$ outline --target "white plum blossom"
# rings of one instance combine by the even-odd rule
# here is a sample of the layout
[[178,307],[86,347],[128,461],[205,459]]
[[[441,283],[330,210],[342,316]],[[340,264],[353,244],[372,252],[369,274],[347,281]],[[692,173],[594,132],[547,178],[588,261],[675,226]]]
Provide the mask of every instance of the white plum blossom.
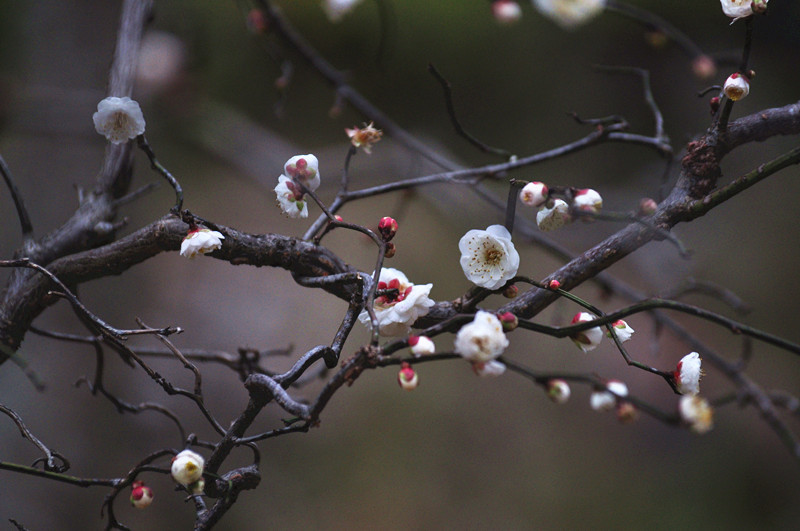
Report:
[[275,189],[277,203],[284,214],[293,219],[308,217],[308,207],[303,194],[291,178],[281,174],[278,179],[278,184]]
[[764,12],[767,6],[768,0],[720,0],[722,9],[725,15],[733,19],[731,23],[732,23],[740,19],[748,17],[754,14],[754,12]]
[[569,213],[569,208],[566,202],[560,199],[556,199],[551,207],[543,206],[537,214],[536,221],[540,230],[545,231],[551,231],[559,228],[571,222],[571,217]]
[[200,254],[205,254],[221,248],[222,244],[221,240],[225,238],[220,232],[211,230],[206,228],[201,229],[196,227],[189,231],[187,235],[182,241],[181,246],[180,255],[191,259]]
[[323,9],[328,17],[332,22],[338,22],[341,18],[352,10],[362,0],[324,0],[322,5]]
[[290,177],[306,186],[309,190],[314,191],[320,186],[321,178],[317,156],[311,154],[305,155],[297,155],[290,158],[284,165],[284,175]]
[[598,192],[592,189],[581,189],[576,192],[574,198],[574,206],[581,211],[593,213],[598,213],[602,208],[603,203],[602,198]]
[[618,397],[624,397],[628,395],[628,390],[627,385],[620,381],[612,380],[607,382],[605,390],[594,391],[590,397],[590,405],[593,410],[600,411],[607,411],[613,409],[616,405]]
[[174,480],[178,483],[185,486],[191,485],[201,479],[204,466],[204,458],[195,452],[187,449],[180,452],[173,458],[171,466],[171,474]]
[[[622,320],[616,320],[612,325],[614,332],[621,343],[623,343],[630,340],[635,330],[628,325],[626,321]],[[609,337],[611,337],[610,331],[605,334]]]
[[554,402],[560,404],[567,402],[571,394],[571,390],[569,384],[565,381],[561,379],[552,379],[547,384],[547,396]]
[[708,432],[713,426],[713,410],[707,400],[701,397],[694,395],[682,396],[679,405],[679,412],[684,422],[687,423],[694,432],[701,434]]
[[677,367],[673,374],[675,382],[680,393],[686,395],[697,395],[699,392],[699,386],[700,380],[703,374],[701,367],[702,360],[697,352],[692,352],[681,359],[677,365]]
[[[595,349],[601,342],[604,334],[600,327],[596,327],[578,332],[569,337],[584,353]],[[595,316],[587,312],[580,312],[573,317],[572,324],[576,324],[591,321],[595,319]]]
[[97,111],[93,115],[93,121],[97,132],[105,137],[113,144],[123,143],[145,132],[145,121],[139,104],[134,100],[128,97],[108,97],[98,102]]
[[435,353],[435,345],[431,339],[426,336],[410,336],[408,340],[411,352],[416,356],[431,355]]
[[534,207],[538,207],[544,205],[548,198],[548,187],[542,182],[535,181],[527,184],[522,188],[519,195],[521,202],[527,206]]
[[519,267],[520,258],[511,240],[511,235],[503,225],[491,225],[485,230],[470,230],[459,240],[459,249],[461,253],[460,264],[468,280],[481,287],[492,290],[500,288],[509,280],[515,276]]
[[472,368],[476,375],[483,377],[498,377],[505,373],[506,369],[506,365],[500,362],[492,360],[494,361],[482,362],[476,362],[472,363]]
[[725,82],[723,86],[723,92],[731,101],[737,101],[746,97],[749,93],[749,82],[747,77],[737,72],[730,75]]
[[456,336],[454,343],[454,351],[472,363],[485,363],[493,360],[500,356],[509,343],[503,331],[502,324],[495,314],[480,309],[474,317],[473,321],[461,327]]
[[565,29],[572,29],[587,22],[601,13],[605,6],[607,0],[533,0],[533,4],[539,12],[553,20]]
[[[374,299],[374,310],[378,323],[380,334],[386,336],[397,336],[408,335],[412,324],[422,316],[426,315],[435,302],[428,297],[433,284],[418,285],[412,284],[401,271],[393,268],[382,268],[379,277],[378,290],[392,290],[379,296]],[[367,326],[370,326],[370,318],[368,313],[365,309],[359,316],[359,320]]]

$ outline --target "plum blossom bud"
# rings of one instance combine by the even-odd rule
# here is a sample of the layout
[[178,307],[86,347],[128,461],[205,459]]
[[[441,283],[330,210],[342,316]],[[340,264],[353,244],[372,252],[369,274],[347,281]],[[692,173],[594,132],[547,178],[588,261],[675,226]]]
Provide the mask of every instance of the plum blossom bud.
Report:
[[131,504],[138,509],[143,509],[149,506],[152,502],[154,498],[153,492],[151,488],[145,485],[143,481],[134,481],[132,484],[132,490],[130,498]]
[[[596,327],[578,332],[569,337],[584,353],[595,349],[601,342],[604,334],[600,327]],[[580,312],[573,317],[572,324],[576,324],[591,321],[595,319],[595,316],[587,312]]]
[[628,402],[621,402],[617,407],[616,412],[618,420],[622,423],[626,424],[634,422],[638,419],[639,415],[639,411],[632,403]]
[[637,214],[641,217],[652,215],[657,209],[657,205],[656,201],[651,198],[642,198],[639,204],[639,208]]
[[593,410],[600,411],[608,411],[613,409],[616,405],[618,397],[621,398],[628,395],[628,390],[626,385],[620,381],[612,380],[606,383],[605,390],[598,390],[593,392],[590,397],[590,405]]
[[701,367],[702,360],[697,352],[692,352],[681,359],[677,365],[676,370],[672,373],[678,390],[681,394],[688,395],[697,395],[699,392],[699,386],[700,380],[703,375]]
[[187,449],[180,452],[173,458],[171,468],[171,474],[174,480],[178,483],[185,486],[191,485],[202,478],[204,463],[204,458],[195,452]]
[[284,165],[284,174],[301,183],[311,191],[315,191],[320,186],[321,178],[317,156],[310,154],[306,155],[297,155],[290,158]]
[[472,368],[476,375],[483,377],[497,377],[503,375],[506,369],[506,365],[500,362],[492,360],[494,361],[482,362],[476,362],[472,363]]
[[266,33],[269,24],[266,15],[261,9],[253,8],[248,13],[246,19],[246,26],[249,31],[254,34],[262,34]]
[[202,229],[195,227],[189,231],[181,244],[180,255],[191,259],[200,254],[205,254],[221,248],[222,244],[221,240],[225,238],[220,232],[210,230],[206,228]]
[[607,0],[533,0],[534,5],[539,12],[551,19],[565,29],[573,29],[580,25],[585,23],[601,13],[605,6]]
[[510,299],[516,298],[519,294],[519,287],[515,284],[511,284],[504,289],[503,294],[504,297]]
[[522,188],[519,195],[521,202],[527,206],[534,207],[540,207],[547,201],[549,192],[547,186],[543,183],[536,181],[527,184]]
[[567,402],[571,394],[571,389],[566,381],[559,379],[552,379],[547,384],[547,396],[554,402],[560,404]]
[[459,249],[461,253],[460,264],[468,280],[481,287],[492,290],[500,288],[517,273],[520,260],[511,238],[509,231],[503,225],[491,225],[485,230],[470,230],[459,240]]
[[556,290],[560,289],[561,285],[561,284],[558,280],[552,279],[548,284],[548,288],[555,291]]
[[749,94],[749,80],[742,74],[737,72],[730,75],[725,82],[723,88],[723,92],[730,100],[735,101],[741,100]]
[[715,115],[719,109],[720,105],[720,97],[718,96],[714,96],[710,98],[709,103],[711,117]]
[[583,212],[595,213],[599,213],[603,206],[602,198],[599,193],[592,189],[581,189],[575,193],[574,200],[574,206],[579,210]]
[[688,395],[682,397],[679,404],[679,412],[682,419],[695,433],[702,434],[708,432],[713,426],[713,410],[709,403],[705,399],[695,395]]
[[398,374],[398,384],[405,390],[414,390],[418,385],[418,375],[408,362],[402,362],[401,369]]
[[[632,336],[635,331],[623,320],[616,320],[612,325],[614,332],[621,343],[623,343],[631,339]],[[611,339],[611,334],[607,331],[606,335]]]
[[426,336],[409,336],[408,341],[412,354],[416,356],[431,355],[435,353],[435,345],[431,339]]
[[492,4],[492,12],[496,21],[502,24],[510,24],[518,21],[522,15],[522,11],[518,3],[512,0],[495,0]]
[[398,228],[398,224],[396,220],[390,217],[383,217],[380,221],[378,227],[380,233],[382,237],[385,242],[389,242],[396,235]]
[[511,312],[505,312],[498,315],[500,321],[505,332],[510,332],[517,328],[518,324],[518,319],[516,315]]
[[373,121],[368,124],[361,128],[346,128],[345,131],[350,139],[352,145],[356,148],[363,147],[365,153],[370,154],[372,146],[381,140],[383,132],[373,127]]
[[386,242],[386,247],[384,255],[385,258],[391,258],[395,256],[396,252],[396,247],[394,243],[390,242],[388,242],[387,244]]
[[549,231],[557,229],[571,222],[571,217],[569,213],[569,208],[566,202],[560,199],[556,199],[553,203],[552,207],[543,206],[537,214],[536,221],[540,230],[545,231]]
[[709,79],[715,75],[717,70],[713,59],[707,55],[698,55],[692,62],[692,69],[695,76],[701,80],[705,80]]
[[504,333],[500,320],[492,313],[480,310],[476,314],[472,322],[461,327],[456,336],[453,350],[472,363],[478,363],[491,361],[501,355],[509,343]]
[[97,132],[106,137],[112,144],[120,144],[143,134],[145,130],[145,121],[139,104],[134,100],[128,97],[108,97],[98,102],[97,111],[93,115],[93,121]]

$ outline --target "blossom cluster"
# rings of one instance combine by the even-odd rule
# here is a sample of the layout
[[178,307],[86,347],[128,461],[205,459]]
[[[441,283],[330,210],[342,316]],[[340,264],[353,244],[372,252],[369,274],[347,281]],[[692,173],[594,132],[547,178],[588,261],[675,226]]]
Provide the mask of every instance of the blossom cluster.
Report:
[[321,180],[318,159],[312,154],[292,156],[284,165],[284,173],[278,177],[278,184],[274,189],[278,205],[284,214],[291,218],[308,218],[308,209],[303,187],[313,192],[319,187]]

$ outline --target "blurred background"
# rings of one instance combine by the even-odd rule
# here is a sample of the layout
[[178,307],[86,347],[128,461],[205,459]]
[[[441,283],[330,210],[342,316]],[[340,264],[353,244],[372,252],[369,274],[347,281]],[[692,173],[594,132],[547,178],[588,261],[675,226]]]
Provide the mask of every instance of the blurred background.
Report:
[[[753,411],[732,406],[717,411],[714,429],[703,437],[666,426],[646,416],[630,426],[588,408],[589,389],[575,386],[569,403],[557,407],[539,388],[511,373],[496,379],[478,379],[463,361],[419,365],[420,386],[411,394],[397,388],[395,368],[369,372],[333,397],[318,429],[261,443],[263,482],[257,490],[245,492],[217,529],[336,529],[793,528],[800,519],[798,463]],[[654,124],[637,79],[596,72],[593,64],[633,66],[650,69],[654,94],[676,151],[709,125],[708,100],[696,94],[735,71],[744,37],[744,23],[730,24],[715,0],[632,1],[676,25],[718,61],[718,73],[705,80],[694,75],[689,55],[624,17],[608,12],[574,31],[565,31],[522,1],[523,18],[514,25],[498,25],[486,0],[407,0],[382,4],[389,15],[382,20],[377,2],[367,1],[333,25],[315,0],[278,2],[290,20],[362,94],[426,143],[465,167],[498,161],[478,152],[453,132],[438,83],[426,71],[430,62],[452,83],[455,107],[464,126],[483,141],[524,156],[570,142],[590,132],[569,118],[624,115],[635,133],[652,134]],[[286,158],[312,152],[320,159],[322,199],[333,199],[349,144],[343,130],[367,119],[343,104],[320,78],[272,36],[248,33],[246,2],[159,1],[145,42],[134,96],[144,107],[149,142],[184,188],[187,208],[207,219],[251,233],[275,232],[300,236],[319,212],[313,205],[309,220],[286,220],[274,204],[273,188]],[[40,237],[62,224],[77,207],[79,189],[90,186],[101,164],[106,142],[93,130],[91,116],[105,92],[121,2],[101,0],[20,2],[0,0],[0,152],[12,170]],[[167,252],[123,274],[81,286],[85,305],[116,327],[135,328],[135,316],[154,326],[181,325],[178,347],[235,351],[239,347],[294,350],[269,362],[275,370],[285,369],[305,350],[332,340],[346,305],[326,294],[297,286],[286,271],[232,266],[206,257],[189,261]],[[800,169],[789,168],[675,233],[695,254],[684,260],[670,243],[651,243],[609,270],[649,295],[665,292],[689,277],[713,281],[734,291],[753,307],[745,322],[798,342],[797,209]],[[41,441],[69,458],[76,477],[120,477],[149,452],[183,444],[173,424],[158,414],[119,415],[111,404],[74,383],[95,370],[92,349],[28,335],[21,352],[48,387],[41,393],[9,362],[0,367],[0,402],[18,412]],[[346,220],[374,227],[384,214],[398,217],[397,255],[387,265],[401,269],[416,283],[433,283],[432,299],[453,300],[470,287],[459,269],[457,241],[466,231],[504,220],[465,188],[432,187],[349,204],[341,213]],[[633,211],[642,197],[659,197],[664,162],[646,148],[613,143],[517,172],[512,177],[598,189],[608,211]],[[800,6],[787,0],[772,0],[769,15],[756,20],[751,65],[758,72],[749,97],[734,108],[734,117],[798,101],[800,91]],[[16,520],[29,529],[102,529],[103,488],[84,489],[1,471],[0,518]],[[634,394],[672,412],[678,400],[660,379],[627,367],[608,341],[587,355],[569,342],[517,331],[507,356],[537,370],[588,373],[624,380]],[[155,491],[154,505],[136,512],[121,495],[115,506],[118,519],[135,529],[188,529],[194,513],[166,475],[145,474],[143,478]],[[109,354],[105,385],[126,402],[157,401],[179,413],[187,429],[210,441],[215,436],[189,401],[166,396],[141,370],[131,370]],[[369,156],[359,153],[350,165],[353,189],[428,173],[434,168],[387,136]],[[791,354],[757,343],[748,374],[764,386],[800,394],[800,362]],[[236,376],[220,366],[202,366],[207,404],[224,426],[240,412],[248,398]],[[689,349],[669,335],[657,338],[645,315],[628,320],[637,331],[628,352],[660,369],[671,369]],[[725,182],[798,145],[796,136],[742,147],[724,160]],[[122,211],[130,233],[167,212],[174,196],[163,186]],[[375,250],[358,235],[338,231],[323,242],[354,266],[371,272]],[[620,228],[613,223],[575,224],[551,235],[576,254]],[[0,419],[0,459],[29,465],[39,456],[5,416]],[[9,259],[20,244],[17,218],[5,187],[0,190],[0,256]],[[732,360],[742,352],[740,339],[681,315],[676,318]],[[519,239],[523,274],[542,279],[562,262]],[[35,321],[38,328],[83,334],[83,328],[65,304],[57,304]],[[152,364],[175,384],[190,388],[192,376],[175,362],[157,359]],[[626,304],[587,284],[575,292],[609,312]],[[723,377],[707,367],[702,393],[711,399],[733,391]],[[536,318],[544,324],[565,324],[577,309],[561,302]],[[138,152],[133,187],[160,181]],[[281,411],[268,407],[251,433],[280,426]],[[729,315],[736,314],[716,300],[698,296],[686,300]],[[344,350],[352,354],[368,337],[359,324]],[[292,65],[291,83],[278,90],[283,65]],[[227,469],[247,463],[252,454],[241,450]],[[438,349],[451,350],[451,335],[435,338]],[[321,381],[296,392],[312,399]],[[158,347],[153,338],[134,345]]]

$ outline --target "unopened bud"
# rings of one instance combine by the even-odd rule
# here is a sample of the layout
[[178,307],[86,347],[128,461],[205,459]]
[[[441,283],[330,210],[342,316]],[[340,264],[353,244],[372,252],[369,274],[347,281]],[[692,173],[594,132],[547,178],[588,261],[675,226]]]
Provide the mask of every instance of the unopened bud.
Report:
[[715,96],[711,98],[710,97],[709,104],[712,116],[716,114],[719,109],[720,103],[720,98],[717,96]]
[[414,390],[418,385],[418,377],[416,373],[409,363],[405,362],[402,362],[401,369],[398,374],[398,384],[405,390]]
[[651,198],[641,198],[639,206],[638,215],[641,217],[649,216],[656,212],[657,208],[657,202]]
[[147,486],[141,481],[134,481],[132,484],[132,490],[130,498],[130,501],[133,506],[138,509],[143,509],[147,507],[152,503],[154,496],[151,488]]
[[385,242],[389,242],[396,234],[398,229],[398,224],[396,220],[390,217],[384,217],[380,220],[378,228],[381,235]]
[[509,332],[512,331],[518,327],[518,319],[516,315],[511,312],[505,312],[497,316],[499,319],[505,332]]
[[384,257],[387,258],[392,258],[396,253],[396,248],[394,244],[390,242],[389,242],[385,244],[386,246]]
[[506,298],[512,299],[517,297],[519,293],[519,289],[515,284],[511,284],[505,288],[503,292],[503,296]]
[[556,290],[560,289],[561,285],[561,283],[557,280],[554,279],[549,282],[548,287],[550,289],[555,291]]
[[435,346],[432,340],[426,336],[409,336],[408,341],[411,351],[415,356],[430,355],[435,354]]
[[716,73],[716,66],[712,58],[707,55],[700,55],[695,58],[692,63],[692,69],[695,76],[702,80],[706,80],[712,78]]
[[620,422],[626,424],[634,422],[638,419],[639,413],[636,407],[632,403],[628,402],[620,402],[616,410],[617,417]]
[[512,0],[495,0],[492,4],[492,10],[495,20],[503,24],[510,24],[519,20],[522,15],[522,11],[518,3]]
[[566,381],[559,379],[552,379],[547,384],[547,396],[554,402],[560,404],[567,402],[571,393],[570,387]]

